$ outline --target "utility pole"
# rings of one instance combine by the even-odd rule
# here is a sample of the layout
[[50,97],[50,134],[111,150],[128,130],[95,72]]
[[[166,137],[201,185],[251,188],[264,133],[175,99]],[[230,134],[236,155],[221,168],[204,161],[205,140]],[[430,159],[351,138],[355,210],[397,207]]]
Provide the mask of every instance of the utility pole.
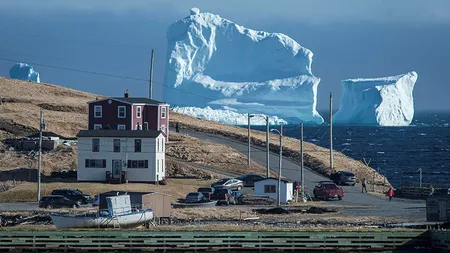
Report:
[[419,187],[422,188],[422,170],[420,167],[419,170],[418,170],[420,174],[419,173],[420,176]]
[[269,144],[270,146],[269,135],[269,117],[270,116],[266,115],[266,162],[267,172],[266,177],[269,178],[270,176],[270,170],[269,159],[270,153],[269,155],[270,149]]
[[251,148],[251,144],[250,127],[250,119],[255,115],[252,115],[248,113],[248,156],[247,154],[248,162],[248,169],[252,168],[251,167],[251,160],[250,156]]
[[277,198],[278,196],[277,206],[280,206],[281,202],[281,182],[282,164],[282,149],[283,141],[282,143],[283,133],[283,125],[281,122],[280,127],[280,146],[279,151],[280,149],[279,156],[279,165],[278,182],[278,192],[277,190],[278,195]]
[[152,49],[151,58],[150,68],[150,72],[149,89],[149,99],[152,99],[152,90],[153,74],[154,57],[154,49]]
[[45,126],[43,122],[43,114],[41,109],[40,112],[40,122],[39,145],[38,164],[37,183],[37,201],[41,200],[40,199],[41,180],[41,162],[42,144],[42,137],[43,133],[42,132],[45,127]]
[[332,106],[332,93],[330,92],[330,125],[330,168],[332,172],[333,170],[333,143],[332,126],[332,113],[333,115]]
[[304,127],[303,121],[300,126],[300,147],[301,165],[301,199],[303,202],[305,197],[304,190],[305,189],[304,182],[304,166],[303,149],[303,125]]

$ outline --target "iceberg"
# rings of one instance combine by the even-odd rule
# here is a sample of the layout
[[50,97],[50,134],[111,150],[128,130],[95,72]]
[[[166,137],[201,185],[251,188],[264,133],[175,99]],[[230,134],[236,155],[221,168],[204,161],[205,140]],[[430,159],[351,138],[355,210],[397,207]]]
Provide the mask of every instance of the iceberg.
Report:
[[[206,108],[188,107],[174,107],[171,111],[175,112],[207,120],[209,120],[231,125],[248,125],[248,114],[243,114],[237,113],[236,110],[225,106],[221,109],[213,109],[208,106]],[[255,114],[251,119],[251,125],[266,125],[265,115],[259,114]],[[269,125],[273,125],[288,124],[285,120],[281,119],[276,116],[269,116]]]
[[323,119],[316,110],[317,96],[317,89],[320,79],[314,76],[311,69],[313,53],[286,35],[279,33],[270,33],[246,28],[212,13],[201,13],[198,8],[193,8],[188,16],[169,26],[167,33],[168,47],[166,63],[164,99],[172,103],[202,109],[206,114],[216,109],[221,109],[225,106],[238,114],[256,113],[279,117],[292,123],[301,122],[316,124],[323,124]]
[[31,81],[39,83],[40,81],[39,73],[35,71],[34,71],[33,67],[25,63],[15,63],[9,72],[10,74],[10,78],[15,79],[29,81]]
[[358,125],[381,126],[408,126],[412,121],[414,115],[413,90],[418,77],[417,73],[413,71],[408,73],[396,76],[366,79],[350,79],[341,81],[342,89],[342,93],[340,102],[339,111],[333,114],[333,123],[344,125]]

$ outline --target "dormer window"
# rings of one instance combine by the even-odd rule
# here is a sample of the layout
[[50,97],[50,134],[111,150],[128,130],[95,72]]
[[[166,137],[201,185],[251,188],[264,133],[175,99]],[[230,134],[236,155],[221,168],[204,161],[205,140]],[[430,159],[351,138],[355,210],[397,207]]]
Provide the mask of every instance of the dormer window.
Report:
[[98,105],[94,106],[94,118],[102,118],[102,107],[101,105]]
[[118,118],[126,118],[126,106],[118,106]]

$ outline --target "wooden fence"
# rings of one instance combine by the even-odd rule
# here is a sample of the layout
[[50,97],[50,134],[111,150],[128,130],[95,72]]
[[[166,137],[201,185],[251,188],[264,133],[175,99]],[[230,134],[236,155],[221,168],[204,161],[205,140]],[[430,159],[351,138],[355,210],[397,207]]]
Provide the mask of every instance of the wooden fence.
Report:
[[431,248],[430,233],[425,230],[404,230],[342,231],[249,231],[242,232],[234,231],[149,231],[115,230],[111,231],[99,230],[91,230],[87,231],[0,231],[0,252],[16,251],[29,252],[77,252],[84,251],[107,252],[137,252],[160,251],[168,252],[177,251],[216,251],[245,252],[249,251],[258,252],[266,251],[317,252],[333,252],[337,250],[345,252],[377,252],[387,250],[403,249],[407,251],[419,248]]

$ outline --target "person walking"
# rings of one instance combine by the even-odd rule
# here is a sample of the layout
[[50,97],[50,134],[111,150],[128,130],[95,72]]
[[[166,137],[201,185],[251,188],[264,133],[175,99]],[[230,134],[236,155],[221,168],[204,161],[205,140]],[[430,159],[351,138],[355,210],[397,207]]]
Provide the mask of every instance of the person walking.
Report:
[[387,193],[387,194],[389,198],[390,203],[394,194],[394,192],[392,188],[393,187],[390,187]]
[[367,193],[366,183],[366,179],[364,178],[363,177],[362,184],[362,193],[364,193],[364,191]]
[[176,129],[176,133],[179,133],[179,123],[177,122],[175,127]]

